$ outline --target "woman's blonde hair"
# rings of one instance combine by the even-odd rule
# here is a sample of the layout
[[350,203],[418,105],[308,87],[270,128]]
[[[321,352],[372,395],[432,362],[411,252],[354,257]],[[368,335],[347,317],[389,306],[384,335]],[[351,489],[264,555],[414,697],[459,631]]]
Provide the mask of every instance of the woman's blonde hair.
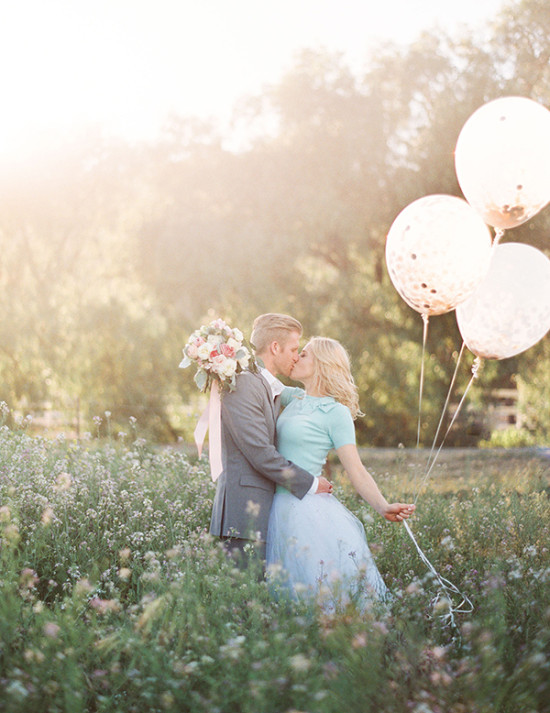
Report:
[[340,403],[348,407],[354,420],[362,414],[359,407],[358,390],[351,373],[349,356],[345,348],[336,340],[323,337],[314,337],[306,344],[306,349],[312,353],[314,360],[313,388],[322,396],[331,396]]
[[302,326],[300,322],[294,318],[288,315],[275,313],[267,313],[257,317],[254,322],[250,342],[259,356],[267,350],[271,343],[275,341],[284,347],[291,333],[296,332],[301,335],[302,333]]

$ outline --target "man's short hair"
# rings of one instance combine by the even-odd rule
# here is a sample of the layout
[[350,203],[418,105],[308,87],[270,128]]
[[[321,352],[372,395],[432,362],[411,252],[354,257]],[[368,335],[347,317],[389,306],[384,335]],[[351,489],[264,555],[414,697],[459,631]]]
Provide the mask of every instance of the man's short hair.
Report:
[[297,320],[289,315],[273,313],[269,313],[258,316],[253,323],[253,329],[250,340],[257,354],[263,354],[272,342],[277,341],[281,346],[285,345],[291,333],[296,332],[302,334],[303,329],[301,323]]

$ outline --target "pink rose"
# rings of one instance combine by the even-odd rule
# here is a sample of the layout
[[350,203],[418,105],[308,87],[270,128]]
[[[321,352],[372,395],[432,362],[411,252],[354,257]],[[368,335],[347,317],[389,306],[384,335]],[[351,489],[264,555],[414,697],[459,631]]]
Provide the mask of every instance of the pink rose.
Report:
[[222,353],[225,357],[233,359],[235,356],[235,349],[227,344],[222,344],[221,347],[221,351]]
[[211,359],[212,363],[212,369],[215,373],[219,373],[221,370],[226,360],[225,356],[220,355],[216,355]]

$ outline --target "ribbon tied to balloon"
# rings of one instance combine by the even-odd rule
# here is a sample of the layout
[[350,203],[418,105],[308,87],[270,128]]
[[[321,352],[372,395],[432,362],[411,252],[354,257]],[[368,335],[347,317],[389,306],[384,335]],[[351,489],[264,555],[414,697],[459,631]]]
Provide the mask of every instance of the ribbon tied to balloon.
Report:
[[[473,381],[477,376],[483,359],[503,359],[517,355],[537,343],[550,330],[550,259],[534,247],[518,243],[500,244],[504,231],[525,223],[550,202],[550,112],[538,103],[524,97],[504,97],[488,103],[472,114],[461,129],[455,152],[456,175],[466,200],[448,195],[432,195],[416,200],[401,211],[392,224],[387,236],[386,261],[392,283],[406,303],[422,315],[424,324],[417,441],[419,446],[425,349],[429,317],[454,310],[463,342],[440,421],[434,439],[423,482],[428,478],[445,438],[434,457],[434,450],[465,345],[476,356],[470,381],[447,430],[452,427]],[[471,602],[451,583],[439,576],[416,541],[406,522],[407,531],[418,551],[450,601],[448,619],[454,627],[454,612],[472,611]],[[459,604],[452,600],[457,594],[463,598]],[[494,241],[488,226],[496,229]]]

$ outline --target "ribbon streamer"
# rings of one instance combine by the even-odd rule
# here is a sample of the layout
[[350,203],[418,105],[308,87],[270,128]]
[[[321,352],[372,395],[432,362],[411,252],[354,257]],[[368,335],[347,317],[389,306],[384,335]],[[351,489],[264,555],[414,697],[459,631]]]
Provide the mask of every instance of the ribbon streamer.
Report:
[[478,376],[483,363],[481,357],[476,357],[472,365],[471,371],[472,375],[464,393],[458,405],[441,443],[435,455],[433,455],[433,450],[435,446],[435,440],[428,460],[427,469],[425,474],[416,493],[414,502],[416,505],[420,492],[430,475],[438,456],[442,449],[446,439],[459,414],[466,399],[468,392],[474,381]]
[[194,437],[199,457],[201,456],[204,442],[207,431],[209,432],[209,457],[212,482],[216,482],[223,469],[222,463],[221,434],[221,407],[220,392],[218,383],[214,381],[211,387],[209,403],[203,412],[198,422],[194,432]]
[[[448,610],[446,614],[441,614],[441,618],[453,628],[456,630],[455,614],[460,613],[470,613],[475,609],[470,599],[463,593],[451,582],[438,573],[418,544],[407,522],[403,521],[406,530],[415,546],[420,557],[439,583],[441,590],[432,601],[434,608],[441,599],[442,593],[448,601]],[[454,604],[454,595],[458,595],[461,599],[460,603]]]
[[419,396],[418,422],[417,427],[417,436],[416,447],[419,448],[420,439],[421,425],[422,405],[424,381],[425,358],[429,321],[429,315],[425,314],[422,314],[423,326],[423,341],[422,346],[421,369],[420,375]]
[[447,395],[433,441],[426,468],[429,469],[431,460],[432,459],[439,435],[450,400],[460,364],[465,347],[465,342],[463,341],[458,357]]

